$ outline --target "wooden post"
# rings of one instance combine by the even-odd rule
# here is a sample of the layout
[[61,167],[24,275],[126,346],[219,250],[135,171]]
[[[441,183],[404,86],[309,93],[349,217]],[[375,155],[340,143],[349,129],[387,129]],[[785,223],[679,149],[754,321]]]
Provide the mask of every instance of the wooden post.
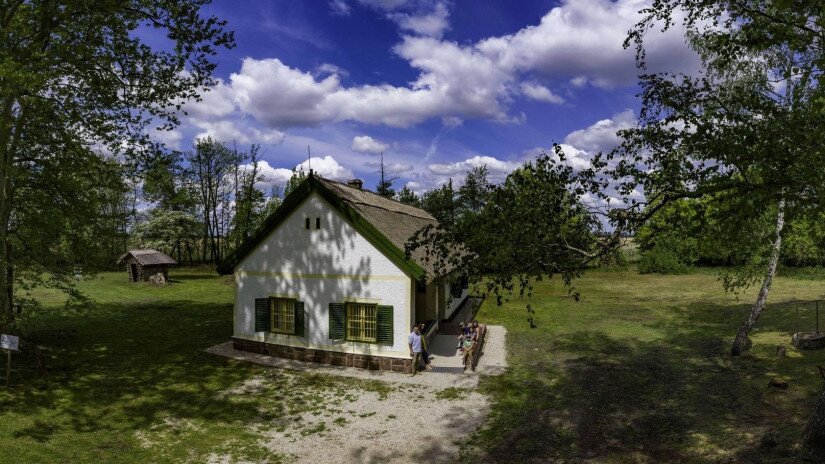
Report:
[[6,350],[7,354],[7,359],[6,380],[6,387],[9,387],[10,383],[11,365],[11,358],[12,350]]

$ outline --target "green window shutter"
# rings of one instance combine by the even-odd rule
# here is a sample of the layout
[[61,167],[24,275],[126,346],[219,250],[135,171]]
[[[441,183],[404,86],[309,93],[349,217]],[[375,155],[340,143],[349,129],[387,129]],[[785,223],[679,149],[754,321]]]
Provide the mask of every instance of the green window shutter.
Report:
[[329,303],[329,339],[344,339],[345,315],[345,308],[343,303]]
[[383,306],[379,305],[377,308],[377,343],[388,345],[393,345],[393,306]]
[[294,320],[295,330],[294,334],[303,338],[305,334],[305,322],[304,307],[304,303],[299,301],[294,302]]
[[270,298],[260,298],[255,300],[255,332],[266,332],[270,331]]

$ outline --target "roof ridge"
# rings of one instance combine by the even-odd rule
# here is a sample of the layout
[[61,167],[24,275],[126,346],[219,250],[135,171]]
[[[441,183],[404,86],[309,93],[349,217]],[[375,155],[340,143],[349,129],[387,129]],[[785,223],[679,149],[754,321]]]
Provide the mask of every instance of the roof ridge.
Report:
[[350,203],[363,205],[378,208],[387,211],[421,219],[435,220],[435,218],[428,212],[422,208],[404,203],[394,199],[385,197],[368,189],[358,189],[350,186],[343,182],[324,178],[319,176],[320,180],[336,184],[358,192],[371,194],[380,199],[395,203],[404,207],[420,211],[424,214],[420,215],[414,215],[404,211],[392,210],[376,205],[368,203],[356,201],[349,201]]

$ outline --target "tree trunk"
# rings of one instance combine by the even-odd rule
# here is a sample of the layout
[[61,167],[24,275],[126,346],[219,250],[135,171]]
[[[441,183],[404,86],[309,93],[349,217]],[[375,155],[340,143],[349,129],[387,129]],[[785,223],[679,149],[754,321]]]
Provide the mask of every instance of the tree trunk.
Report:
[[825,462],[825,385],[820,395],[817,404],[802,436],[801,449],[803,458],[807,459],[812,462]]
[[784,228],[785,200],[783,197],[779,202],[775,230],[775,234],[768,269],[759,292],[756,302],[752,307],[749,315],[740,328],[735,338],[731,351],[731,356],[738,356],[750,348],[750,343],[749,334],[756,323],[764,308],[777,267],[781,249],[782,236],[782,232]]

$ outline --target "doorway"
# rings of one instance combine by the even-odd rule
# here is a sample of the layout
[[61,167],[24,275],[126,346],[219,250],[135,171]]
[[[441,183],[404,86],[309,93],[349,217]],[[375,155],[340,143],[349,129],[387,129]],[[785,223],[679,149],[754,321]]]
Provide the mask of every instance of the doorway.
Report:
[[132,282],[137,282],[138,280],[138,273],[136,264],[130,264]]

